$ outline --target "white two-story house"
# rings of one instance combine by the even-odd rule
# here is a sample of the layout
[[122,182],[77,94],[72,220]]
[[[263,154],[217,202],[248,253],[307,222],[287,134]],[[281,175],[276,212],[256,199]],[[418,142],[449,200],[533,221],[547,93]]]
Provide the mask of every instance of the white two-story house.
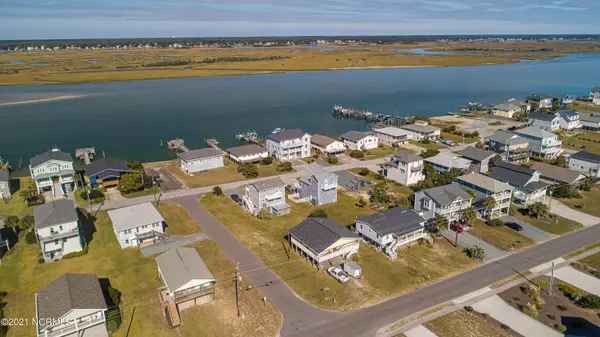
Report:
[[555,113],[559,118],[560,128],[565,131],[569,132],[580,129],[582,127],[580,123],[580,116],[577,112],[570,110],[560,110]]
[[[475,199],[473,202],[473,206],[477,211],[479,217],[492,219],[506,215],[508,215],[511,203],[513,187],[505,183],[487,176],[477,173],[472,173],[455,178],[456,182],[461,188],[475,192]],[[484,200],[488,197],[492,197],[497,203],[490,209],[484,208]]]
[[392,157],[383,167],[383,175],[389,179],[406,186],[415,184],[424,179],[423,171],[424,167],[423,158],[409,151],[397,151]]
[[272,213],[279,216],[280,215],[288,214],[292,208],[286,203],[285,183],[279,177],[271,179],[252,183],[246,186],[245,190],[245,194],[242,199],[246,210],[256,216],[264,207]]
[[426,121],[418,120],[413,124],[408,124],[401,126],[401,129],[405,130],[411,133],[410,138],[417,141],[422,141],[426,139],[431,140],[440,138],[441,133],[441,129],[437,127],[429,125]]
[[544,201],[546,196],[548,184],[540,181],[540,172],[534,169],[529,168],[516,165],[510,163],[500,162],[495,165],[491,170],[489,176],[497,180],[508,183],[510,185],[514,188],[513,195],[514,197],[512,201],[525,205],[539,201]]
[[203,148],[177,154],[177,162],[180,169],[187,173],[193,173],[206,171],[224,166],[224,155],[221,150],[213,148]]
[[535,113],[531,113],[528,118],[527,126],[542,129],[551,132],[558,131],[560,128],[560,117],[555,114]]
[[562,145],[562,141],[560,141],[558,135],[548,131],[534,127],[528,127],[524,129],[515,130],[515,133],[520,137],[526,140],[531,146],[533,153],[543,158],[550,159],[555,158],[563,152]]
[[34,215],[35,231],[45,261],[58,260],[67,254],[81,251],[83,248],[83,240],[80,233],[79,222],[79,218],[73,200],[61,199],[34,207]]
[[373,149],[378,147],[378,138],[368,133],[364,132],[355,131],[351,130],[341,135],[340,138],[343,142],[346,147],[351,150],[366,150]]
[[70,154],[61,152],[57,149],[52,149],[36,156],[30,159],[30,163],[29,168],[31,176],[36,185],[38,194],[45,190],[51,190],[55,198],[64,196],[64,194],[72,191],[74,187],[74,183],[73,176],[75,173],[73,166],[73,160]]
[[311,138],[310,134],[304,132],[300,129],[292,129],[288,130],[284,130],[274,134],[269,135],[266,140],[267,149],[270,156],[272,156],[282,161],[287,161],[309,157],[311,154]]
[[461,212],[466,209],[472,206],[472,197],[456,183],[450,184],[428,189],[422,190],[414,193],[414,209],[421,214],[430,223],[436,216],[441,215],[446,217],[449,226],[451,222],[456,222],[460,220]]
[[149,202],[109,211],[108,213],[113,225],[114,232],[122,248],[133,247],[137,247],[141,245],[153,244],[158,240],[166,238],[164,231],[164,219],[154,206]]
[[587,177],[596,180],[600,179],[600,155],[596,154],[586,151],[581,151],[571,155],[569,158],[569,169],[577,171],[583,173]]

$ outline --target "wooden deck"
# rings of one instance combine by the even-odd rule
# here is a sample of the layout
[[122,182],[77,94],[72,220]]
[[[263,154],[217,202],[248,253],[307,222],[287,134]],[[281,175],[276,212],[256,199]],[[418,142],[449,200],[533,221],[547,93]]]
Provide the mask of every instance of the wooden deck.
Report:
[[171,327],[177,327],[181,324],[180,319],[179,313],[176,306],[174,302],[169,301],[166,306],[167,318]]

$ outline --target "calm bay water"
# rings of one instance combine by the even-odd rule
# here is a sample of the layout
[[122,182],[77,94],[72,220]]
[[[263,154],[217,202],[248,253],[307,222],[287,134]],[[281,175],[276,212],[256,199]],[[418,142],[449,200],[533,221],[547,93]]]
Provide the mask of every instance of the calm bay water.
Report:
[[336,136],[350,129],[365,130],[367,126],[362,121],[334,120],[330,112],[334,104],[386,113],[396,113],[403,116],[414,115],[438,116],[456,110],[469,101],[476,100],[488,104],[498,103],[513,97],[521,99],[534,92],[586,95],[591,87],[600,86],[600,55],[573,55],[562,59],[543,61],[524,61],[517,64],[468,67],[373,69],[339,71],[292,73],[273,75],[228,77],[214,77],[23,87],[0,87],[0,95],[19,94],[59,93],[63,95],[88,94],[85,98],[0,107],[0,156],[16,164],[20,157],[26,167],[29,158],[55,145],[72,154],[76,148],[95,146],[98,153],[130,160],[154,161],[172,158],[166,149],[160,147],[160,139],[183,138],[191,148],[204,147],[204,138],[217,138],[224,147],[236,145],[235,134],[252,128],[264,135],[277,127],[288,128],[299,127],[308,132]]

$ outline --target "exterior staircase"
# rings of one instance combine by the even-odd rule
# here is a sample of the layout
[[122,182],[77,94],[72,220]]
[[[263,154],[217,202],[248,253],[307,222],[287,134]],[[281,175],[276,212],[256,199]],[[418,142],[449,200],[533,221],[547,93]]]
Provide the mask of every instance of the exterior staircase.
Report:
[[385,252],[391,260],[397,260],[397,248],[405,244],[421,239],[421,238],[433,243],[433,238],[427,233],[423,232],[413,237],[407,239],[401,240],[394,235],[394,241],[392,242],[384,248]]

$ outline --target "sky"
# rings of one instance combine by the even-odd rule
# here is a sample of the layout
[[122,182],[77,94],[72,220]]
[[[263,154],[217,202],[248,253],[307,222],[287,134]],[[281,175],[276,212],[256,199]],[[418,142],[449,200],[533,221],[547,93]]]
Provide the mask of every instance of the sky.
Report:
[[600,34],[600,0],[0,0],[0,40],[25,39],[86,38],[179,37],[254,36],[376,35],[492,34]]

